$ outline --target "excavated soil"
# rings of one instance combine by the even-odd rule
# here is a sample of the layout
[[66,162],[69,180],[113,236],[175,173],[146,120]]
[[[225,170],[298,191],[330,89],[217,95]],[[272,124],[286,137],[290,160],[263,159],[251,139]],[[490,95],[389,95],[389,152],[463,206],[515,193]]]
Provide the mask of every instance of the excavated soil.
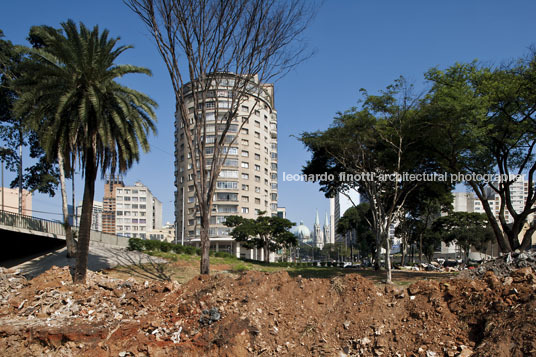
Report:
[[406,288],[379,286],[354,273],[332,279],[318,279],[292,278],[285,272],[274,273],[248,272],[238,277],[224,274],[207,277],[197,277],[185,284],[120,280],[89,272],[87,286],[74,285],[68,268],[53,268],[30,281],[11,270],[0,270],[0,354],[12,356],[80,356],[278,356],[282,355],[305,356],[530,356],[536,354],[536,276],[529,266],[499,278],[490,270],[480,279],[454,279],[442,281],[420,281]]

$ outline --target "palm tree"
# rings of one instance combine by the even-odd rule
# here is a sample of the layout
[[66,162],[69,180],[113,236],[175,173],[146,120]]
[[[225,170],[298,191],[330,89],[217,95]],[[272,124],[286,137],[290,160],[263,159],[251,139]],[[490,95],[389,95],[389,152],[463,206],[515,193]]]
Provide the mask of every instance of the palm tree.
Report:
[[[140,148],[149,151],[148,134],[157,132],[154,124],[156,103],[146,95],[117,83],[116,79],[130,73],[152,74],[148,69],[130,65],[118,65],[114,63],[117,57],[132,46],[116,46],[119,38],[108,39],[109,32],[105,30],[100,33],[97,25],[91,31],[80,22],[79,30],[73,20],[61,24],[62,32],[47,26],[34,27],[33,33],[41,38],[46,45],[42,48],[29,50],[30,57],[23,67],[23,75],[18,84],[20,98],[17,108],[22,112],[31,113],[29,122],[35,127],[39,125],[43,147],[52,158],[61,155],[65,158],[75,156],[80,159],[84,180],[84,189],[74,282],[85,284],[90,236],[95,182],[100,167],[103,177],[106,172],[124,172],[139,160]],[[65,169],[70,169],[70,159],[64,161]]]

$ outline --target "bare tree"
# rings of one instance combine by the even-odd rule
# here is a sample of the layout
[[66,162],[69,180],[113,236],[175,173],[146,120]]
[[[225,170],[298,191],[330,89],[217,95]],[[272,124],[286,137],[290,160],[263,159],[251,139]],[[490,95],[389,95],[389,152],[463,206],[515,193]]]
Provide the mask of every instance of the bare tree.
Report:
[[[176,117],[184,129],[184,140],[193,164],[192,173],[200,220],[200,235],[202,254],[200,265],[201,274],[209,274],[209,237],[210,215],[216,183],[223,162],[226,158],[230,147],[238,137],[229,135],[229,129],[248,94],[256,93],[260,96],[266,95],[262,84],[279,78],[311,55],[301,38],[313,14],[311,3],[305,1],[245,0],[124,0],[127,6],[135,12],[145,23],[154,39],[170,75],[176,101]],[[205,149],[207,142],[207,100],[215,102],[215,139],[213,152],[208,158]],[[213,99],[220,88],[230,93],[225,104]],[[187,104],[193,103],[194,113],[189,113]],[[238,133],[242,128],[244,121],[238,125]],[[256,108],[248,108],[250,115]]]

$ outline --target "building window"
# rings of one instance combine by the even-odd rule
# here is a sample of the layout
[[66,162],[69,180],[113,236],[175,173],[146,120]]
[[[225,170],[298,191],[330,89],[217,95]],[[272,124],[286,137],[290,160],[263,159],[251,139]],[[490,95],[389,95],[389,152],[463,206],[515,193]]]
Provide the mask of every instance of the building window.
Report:
[[260,198],[255,198],[255,204],[260,204],[261,202]]
[[249,168],[249,163],[247,162],[241,162],[241,167],[244,168]]
[[255,193],[260,193],[261,191],[260,187],[255,187]]
[[224,178],[238,178],[238,171],[234,170],[221,170],[219,177]]
[[255,165],[255,171],[260,171],[260,165]]
[[237,189],[238,183],[233,181],[218,181],[217,184],[217,188],[220,189]]
[[243,146],[248,146],[249,144],[249,140],[245,139],[242,139],[241,142]]
[[244,151],[244,149],[241,153],[241,156],[245,157],[249,157],[249,153],[248,151]]
[[249,208],[247,207],[242,207],[242,213],[246,213],[245,214],[249,213]]
[[257,152],[254,156],[255,160],[260,160],[260,154],[257,154]]
[[256,120],[254,121],[254,125],[256,128],[260,128],[260,122]]
[[245,191],[249,191],[249,185],[243,184],[242,185],[242,190]]
[[249,196],[242,196],[242,201],[245,202],[249,202]]
[[245,173],[242,173],[241,175],[242,179],[246,179],[245,180],[249,179],[249,174]]
[[261,181],[260,176],[255,176],[255,182],[260,182]]
[[241,111],[244,112],[249,112],[249,107],[245,105],[242,105],[241,107]]
[[221,149],[224,154],[228,153],[230,155],[237,155],[238,153],[238,149],[239,148],[235,147],[227,148],[229,147],[225,147]]

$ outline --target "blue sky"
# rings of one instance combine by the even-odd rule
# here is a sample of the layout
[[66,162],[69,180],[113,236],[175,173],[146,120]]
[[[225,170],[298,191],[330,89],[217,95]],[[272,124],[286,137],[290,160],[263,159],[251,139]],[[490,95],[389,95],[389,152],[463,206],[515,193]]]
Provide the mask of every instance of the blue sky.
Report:
[[[322,218],[328,207],[328,202],[318,190],[318,185],[311,183],[281,181],[282,173],[299,173],[309,156],[301,144],[293,136],[305,131],[321,130],[327,128],[338,111],[343,111],[355,105],[362,87],[373,93],[385,87],[402,74],[420,89],[424,88],[423,72],[434,66],[442,68],[453,64],[477,59],[486,63],[497,64],[528,53],[528,47],[536,43],[536,1],[463,0],[410,0],[406,1],[386,0],[326,0],[306,33],[306,39],[315,51],[315,55],[275,84],[275,100],[279,124],[279,204],[286,207],[289,219],[312,226],[317,208]],[[138,18],[121,1],[27,0],[4,2],[0,14],[0,26],[6,38],[17,44],[27,44],[25,39],[31,26],[44,24],[56,27],[69,18],[91,27],[97,24],[102,28],[107,28],[114,37],[121,37],[120,43],[134,45],[134,49],[127,51],[119,58],[119,62],[148,67],[153,71],[153,77],[133,76],[125,79],[126,84],[149,95],[159,103],[158,116],[158,136],[151,138],[152,149],[125,175],[125,183],[132,184],[140,179],[164,205],[164,221],[173,221],[173,132],[174,100],[170,80],[153,42]],[[38,216],[61,219],[61,198],[35,194],[33,201],[34,211],[53,212],[49,214],[34,212]],[[78,177],[76,185],[77,202],[82,198],[82,181]],[[96,200],[102,200],[103,182],[96,183]],[[13,178],[13,174],[7,174],[6,183]]]

